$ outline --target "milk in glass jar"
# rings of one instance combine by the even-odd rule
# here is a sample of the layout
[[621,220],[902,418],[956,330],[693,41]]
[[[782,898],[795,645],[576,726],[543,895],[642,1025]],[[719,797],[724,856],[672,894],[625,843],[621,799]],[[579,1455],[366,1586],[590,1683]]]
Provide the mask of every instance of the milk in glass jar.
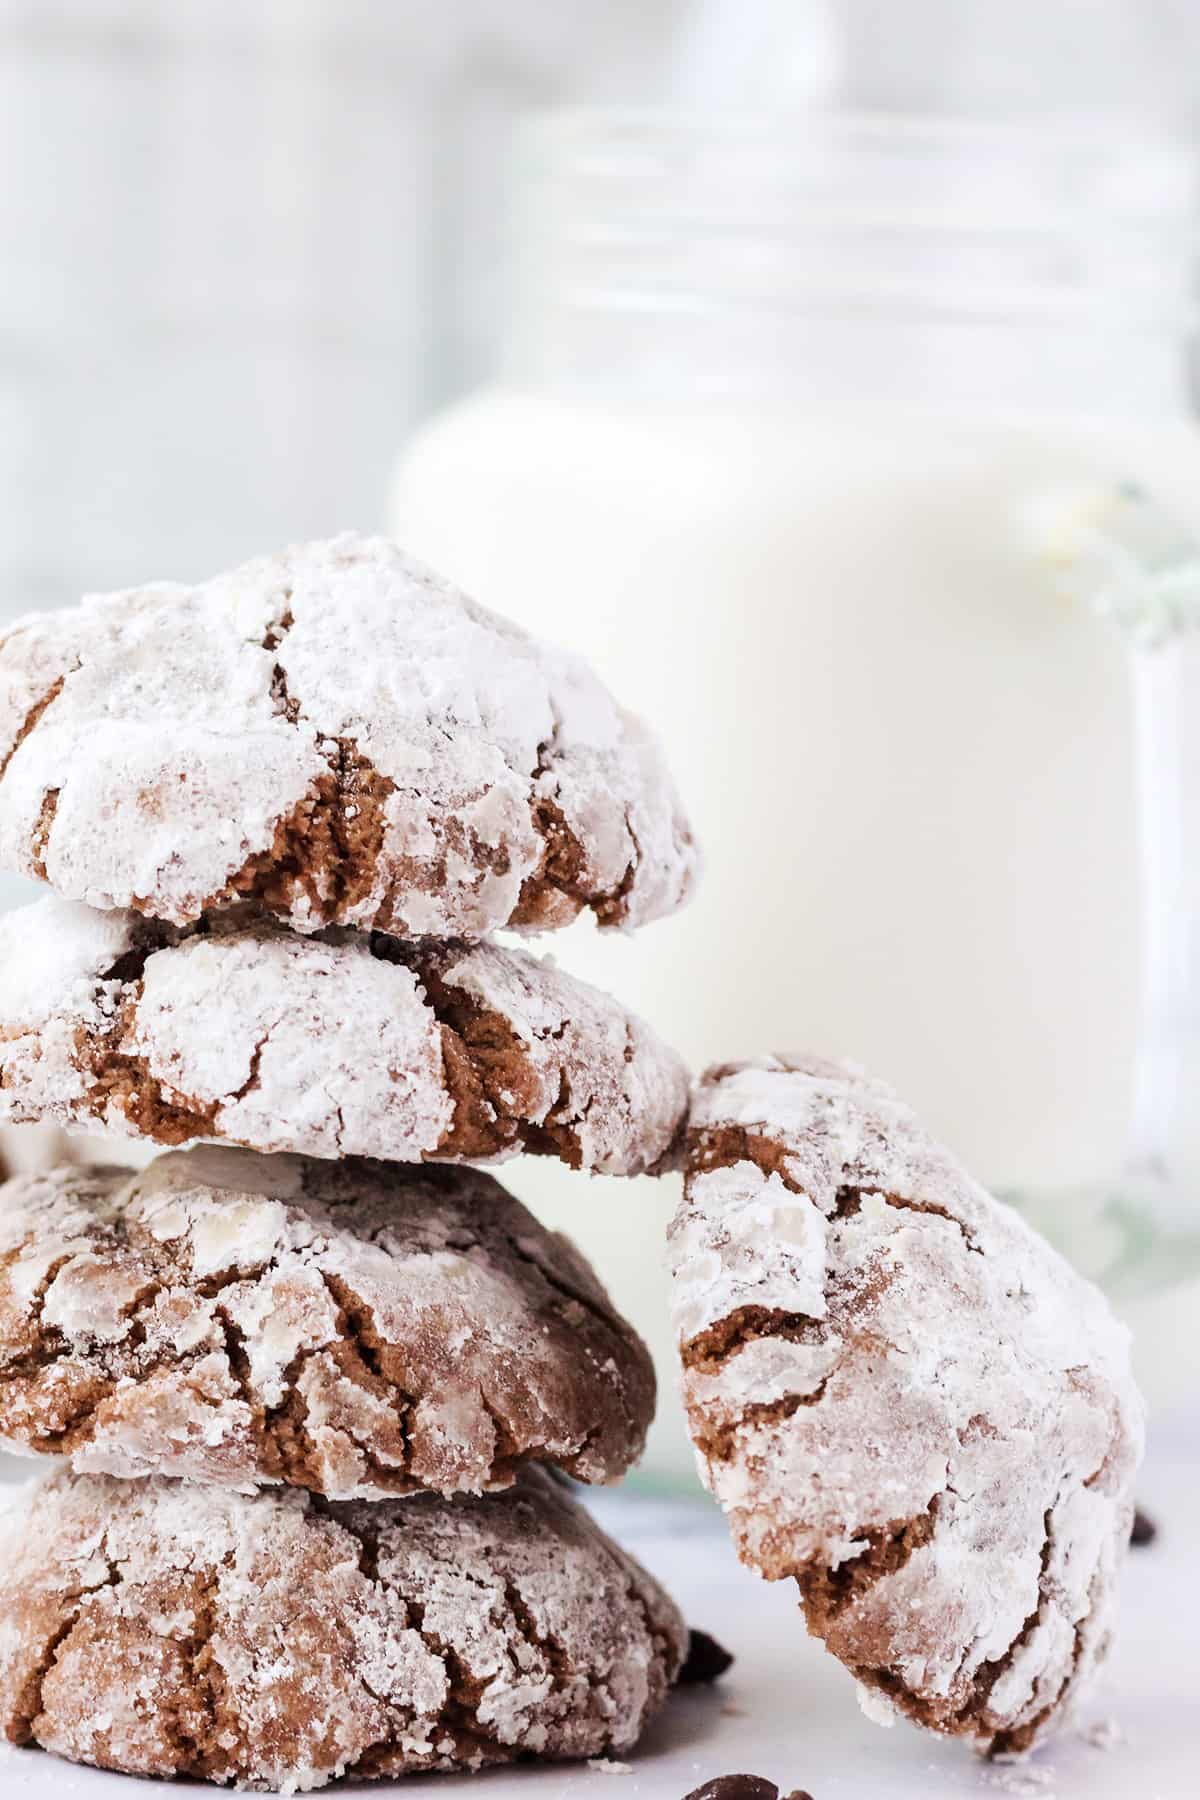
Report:
[[[1186,1365],[1168,1289],[1200,1267],[1200,1054],[1193,958],[1200,879],[1200,440],[1189,403],[1191,168],[1174,146],[1118,141],[1110,130],[819,116],[801,124],[574,113],[545,120],[527,139],[515,247],[516,307],[498,380],[432,422],[405,451],[395,476],[391,525],[398,538],[487,603],[590,656],[622,700],[654,721],[708,855],[704,882],[686,914],[623,940],[578,925],[552,946],[564,963],[642,1011],[696,1066],[776,1048],[849,1055],[892,1081],[980,1178],[1019,1204],[1123,1304],[1154,1316],[1141,1353],[1151,1387]],[[672,1390],[660,1249],[674,1184],[579,1187],[558,1171],[521,1172],[520,1191],[583,1243],[659,1352]],[[686,1453],[667,1405],[654,1449],[664,1467]]]

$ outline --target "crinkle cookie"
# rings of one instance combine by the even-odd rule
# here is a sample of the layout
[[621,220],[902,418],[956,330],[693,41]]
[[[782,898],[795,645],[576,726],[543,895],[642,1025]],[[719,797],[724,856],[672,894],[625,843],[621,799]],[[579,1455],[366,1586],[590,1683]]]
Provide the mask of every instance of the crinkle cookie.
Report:
[[304,932],[336,922],[408,936],[481,936],[506,924],[532,929],[564,925],[589,906],[603,925],[633,927],[675,910],[687,896],[698,866],[691,834],[654,741],[640,722],[622,711],[585,664],[478,606],[384,539],[347,535],[262,558],[193,588],[169,582],[87,599],[77,608],[25,616],[0,634],[0,862],[100,908],[130,907],[180,925],[248,898]]
[[240,1487],[283,1480],[337,1499],[403,1494],[420,1487],[448,1493],[505,1487],[526,1459],[552,1460],[585,1481],[615,1481],[639,1456],[654,1407],[654,1375],[648,1353],[573,1246],[545,1229],[492,1178],[479,1170],[310,1160],[207,1147],[161,1157],[143,1172],[72,1167],[14,1178],[0,1188],[0,1439],[11,1449],[66,1454],[75,1468],[129,1477],[160,1473]]
[[97,1125],[171,1146],[205,1138],[329,1158],[355,1154],[397,1161],[501,1159],[522,1150],[558,1156],[571,1166],[627,1176],[652,1168],[671,1150],[686,1112],[688,1081],[683,1063],[643,1024],[609,997],[520,950],[485,944],[410,944],[348,931],[308,938],[273,925],[205,921],[184,933],[129,912],[103,913],[51,896],[0,919],[0,1120]]
[[671,1228],[673,1299],[689,1423],[705,1478],[728,1515],[740,1556],[770,1579],[796,1578],[809,1626],[858,1678],[865,1710],[890,1722],[897,1710],[936,1732],[965,1735],[990,1752],[1023,1751],[1058,1724],[1106,1651],[1112,1627],[1116,1577],[1129,1536],[1143,1417],[1130,1372],[1127,1337],[1102,1298],[1012,1212],[977,1186],[885,1087],[840,1064],[773,1058],[708,1071],[693,1102],[685,1198]]
[[155,1776],[189,1775],[287,1793],[310,1790],[337,1776],[388,1777],[415,1770],[455,1770],[527,1757],[574,1758],[627,1750],[662,1703],[681,1661],[686,1632],[668,1596],[546,1475],[531,1469],[504,1495],[331,1504],[292,1489],[245,1495],[154,1478],[136,1483],[62,1473],[17,1492],[0,1517],[0,1717],[9,1740],[110,1769]]

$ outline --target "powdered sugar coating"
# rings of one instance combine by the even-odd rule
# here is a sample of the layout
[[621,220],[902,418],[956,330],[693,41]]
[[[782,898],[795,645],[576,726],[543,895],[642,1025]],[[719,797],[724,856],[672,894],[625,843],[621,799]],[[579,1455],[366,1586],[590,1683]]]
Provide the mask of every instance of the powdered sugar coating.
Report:
[[20,618],[0,637],[0,862],[102,909],[131,907],[181,925],[248,894],[303,932],[336,922],[400,934],[479,937],[507,923],[528,929],[563,925],[589,905],[604,925],[636,926],[677,908],[696,876],[696,849],[656,745],[640,722],[623,713],[585,664],[479,607],[384,539],[345,535],[259,559],[195,587],[166,583],[86,599],[78,608]]
[[483,1171],[308,1160],[209,1147],[161,1157],[141,1173],[68,1167],[14,1179],[0,1188],[0,1438],[11,1450],[64,1453],[76,1469],[132,1477],[165,1474],[242,1488],[284,1480],[338,1499],[405,1494],[423,1486],[446,1494],[510,1486],[521,1461],[552,1459],[585,1481],[615,1481],[638,1458],[653,1411],[655,1378],[647,1350],[614,1310],[590,1267],[565,1239],[550,1233]]
[[627,1750],[661,1704],[681,1662],[686,1633],[670,1599],[554,1482],[532,1469],[504,1496],[321,1504],[296,1489],[248,1496],[156,1479],[134,1482],[61,1474],[22,1493],[0,1520],[0,1716],[8,1737],[80,1761],[143,1775],[189,1774],[285,1793],[310,1790],[341,1774],[383,1778],[412,1770],[469,1768],[526,1755],[571,1759]]
[[811,1627],[858,1676],[871,1711],[899,1709],[937,1731],[970,1735],[983,1749],[1021,1751],[1058,1725],[1105,1653],[1112,1626],[1116,1574],[1128,1541],[1143,1419],[1130,1371],[1127,1337],[1101,1296],[1015,1215],[976,1185],[886,1088],[849,1068],[808,1059],[771,1059],[709,1071],[692,1102],[685,1198],[670,1229],[674,1316],[684,1367],[684,1395],[702,1474],[728,1515],[740,1554],[770,1578],[797,1577]]
[[574,1166],[616,1174],[639,1174],[668,1153],[686,1112],[688,1081],[683,1064],[645,1025],[598,991],[528,954],[487,943],[408,945],[349,931],[304,937],[268,923],[240,928],[228,919],[181,933],[130,913],[106,914],[50,896],[0,919],[0,1121],[90,1123],[172,1145],[206,1138],[330,1158],[354,1154],[399,1161],[500,1158],[523,1149],[560,1156]]

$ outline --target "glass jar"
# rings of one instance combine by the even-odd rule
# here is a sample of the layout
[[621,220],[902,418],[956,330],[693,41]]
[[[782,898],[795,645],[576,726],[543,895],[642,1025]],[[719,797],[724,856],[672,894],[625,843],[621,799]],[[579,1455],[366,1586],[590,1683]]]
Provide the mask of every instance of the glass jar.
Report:
[[[525,142],[512,327],[500,378],[424,428],[399,461],[390,513],[396,536],[490,604],[590,655],[619,694],[659,728],[709,857],[704,885],[687,914],[624,941],[576,926],[555,953],[644,1012],[696,1064],[790,1046],[853,1056],[892,1080],[983,1180],[1020,1203],[1124,1303],[1200,1269],[1200,1125],[1188,1096],[1200,1074],[1193,954],[1199,878],[1200,440],[1187,403],[1191,162],[1177,147],[1115,141],[1111,130],[819,116],[797,124],[570,113],[542,121]],[[582,1240],[670,1368],[659,1264],[672,1183],[601,1194],[558,1172],[522,1172],[522,1191]],[[1182,1344],[1146,1359],[1150,1378],[1187,1372]],[[660,1459],[683,1454],[670,1417],[656,1440]]]

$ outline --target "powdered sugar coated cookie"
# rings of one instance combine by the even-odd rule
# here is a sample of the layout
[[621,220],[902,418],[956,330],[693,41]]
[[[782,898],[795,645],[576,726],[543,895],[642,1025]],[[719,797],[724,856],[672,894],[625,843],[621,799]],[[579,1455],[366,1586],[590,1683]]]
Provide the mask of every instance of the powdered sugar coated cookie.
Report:
[[579,1758],[627,1750],[661,1705],[682,1658],[686,1629],[668,1597],[551,1479],[531,1469],[503,1495],[324,1504],[295,1489],[248,1496],[158,1479],[134,1482],[61,1474],[14,1497],[0,1519],[0,1720],[9,1739],[110,1769],[155,1776],[193,1775],[286,1793],[310,1790],[339,1775],[387,1777],[415,1770],[472,1768],[525,1756]]
[[1128,1539],[1142,1427],[1126,1337],[1101,1296],[1012,1213],[972,1182],[887,1088],[845,1067],[808,1059],[773,1058],[709,1071],[695,1095],[689,1133],[686,1196],[671,1229],[674,1315],[684,1370],[684,1394],[702,1473],[728,1515],[740,1555],[770,1578],[796,1577],[810,1626],[858,1677],[871,1715],[902,1713],[937,1731],[964,1734],[991,1751],[1024,1749],[1054,1728],[1104,1655],[1111,1631],[1117,1573]]
[[647,1349],[614,1310],[590,1267],[566,1240],[547,1231],[482,1170],[306,1160],[209,1147],[161,1157],[141,1173],[71,1167],[17,1177],[0,1187],[0,1437],[9,1448],[66,1455],[76,1469],[134,1477],[160,1473],[243,1488],[284,1480],[335,1498],[377,1497],[427,1487],[446,1493],[504,1487],[528,1458],[556,1462],[584,1481],[614,1481],[638,1458],[654,1408],[654,1376]]
[[227,919],[180,932],[129,912],[107,914],[52,896],[0,918],[0,1121],[88,1123],[169,1145],[205,1138],[330,1158],[353,1154],[397,1161],[487,1159],[528,1151],[559,1156],[572,1166],[618,1174],[642,1173],[670,1151],[686,1110],[688,1081],[684,1065],[648,1028],[607,996],[535,957],[488,943],[404,945],[382,936],[343,931],[310,938],[264,923],[241,928]]
[[532,929],[563,925],[588,906],[603,924],[633,927],[677,908],[696,875],[696,849],[655,743],[640,722],[623,713],[586,665],[479,607],[383,539],[347,535],[259,559],[193,588],[161,582],[15,621],[0,637],[0,863],[103,909],[130,907],[180,925],[247,898],[305,932],[333,923],[384,929],[396,935],[481,936],[505,924]]

